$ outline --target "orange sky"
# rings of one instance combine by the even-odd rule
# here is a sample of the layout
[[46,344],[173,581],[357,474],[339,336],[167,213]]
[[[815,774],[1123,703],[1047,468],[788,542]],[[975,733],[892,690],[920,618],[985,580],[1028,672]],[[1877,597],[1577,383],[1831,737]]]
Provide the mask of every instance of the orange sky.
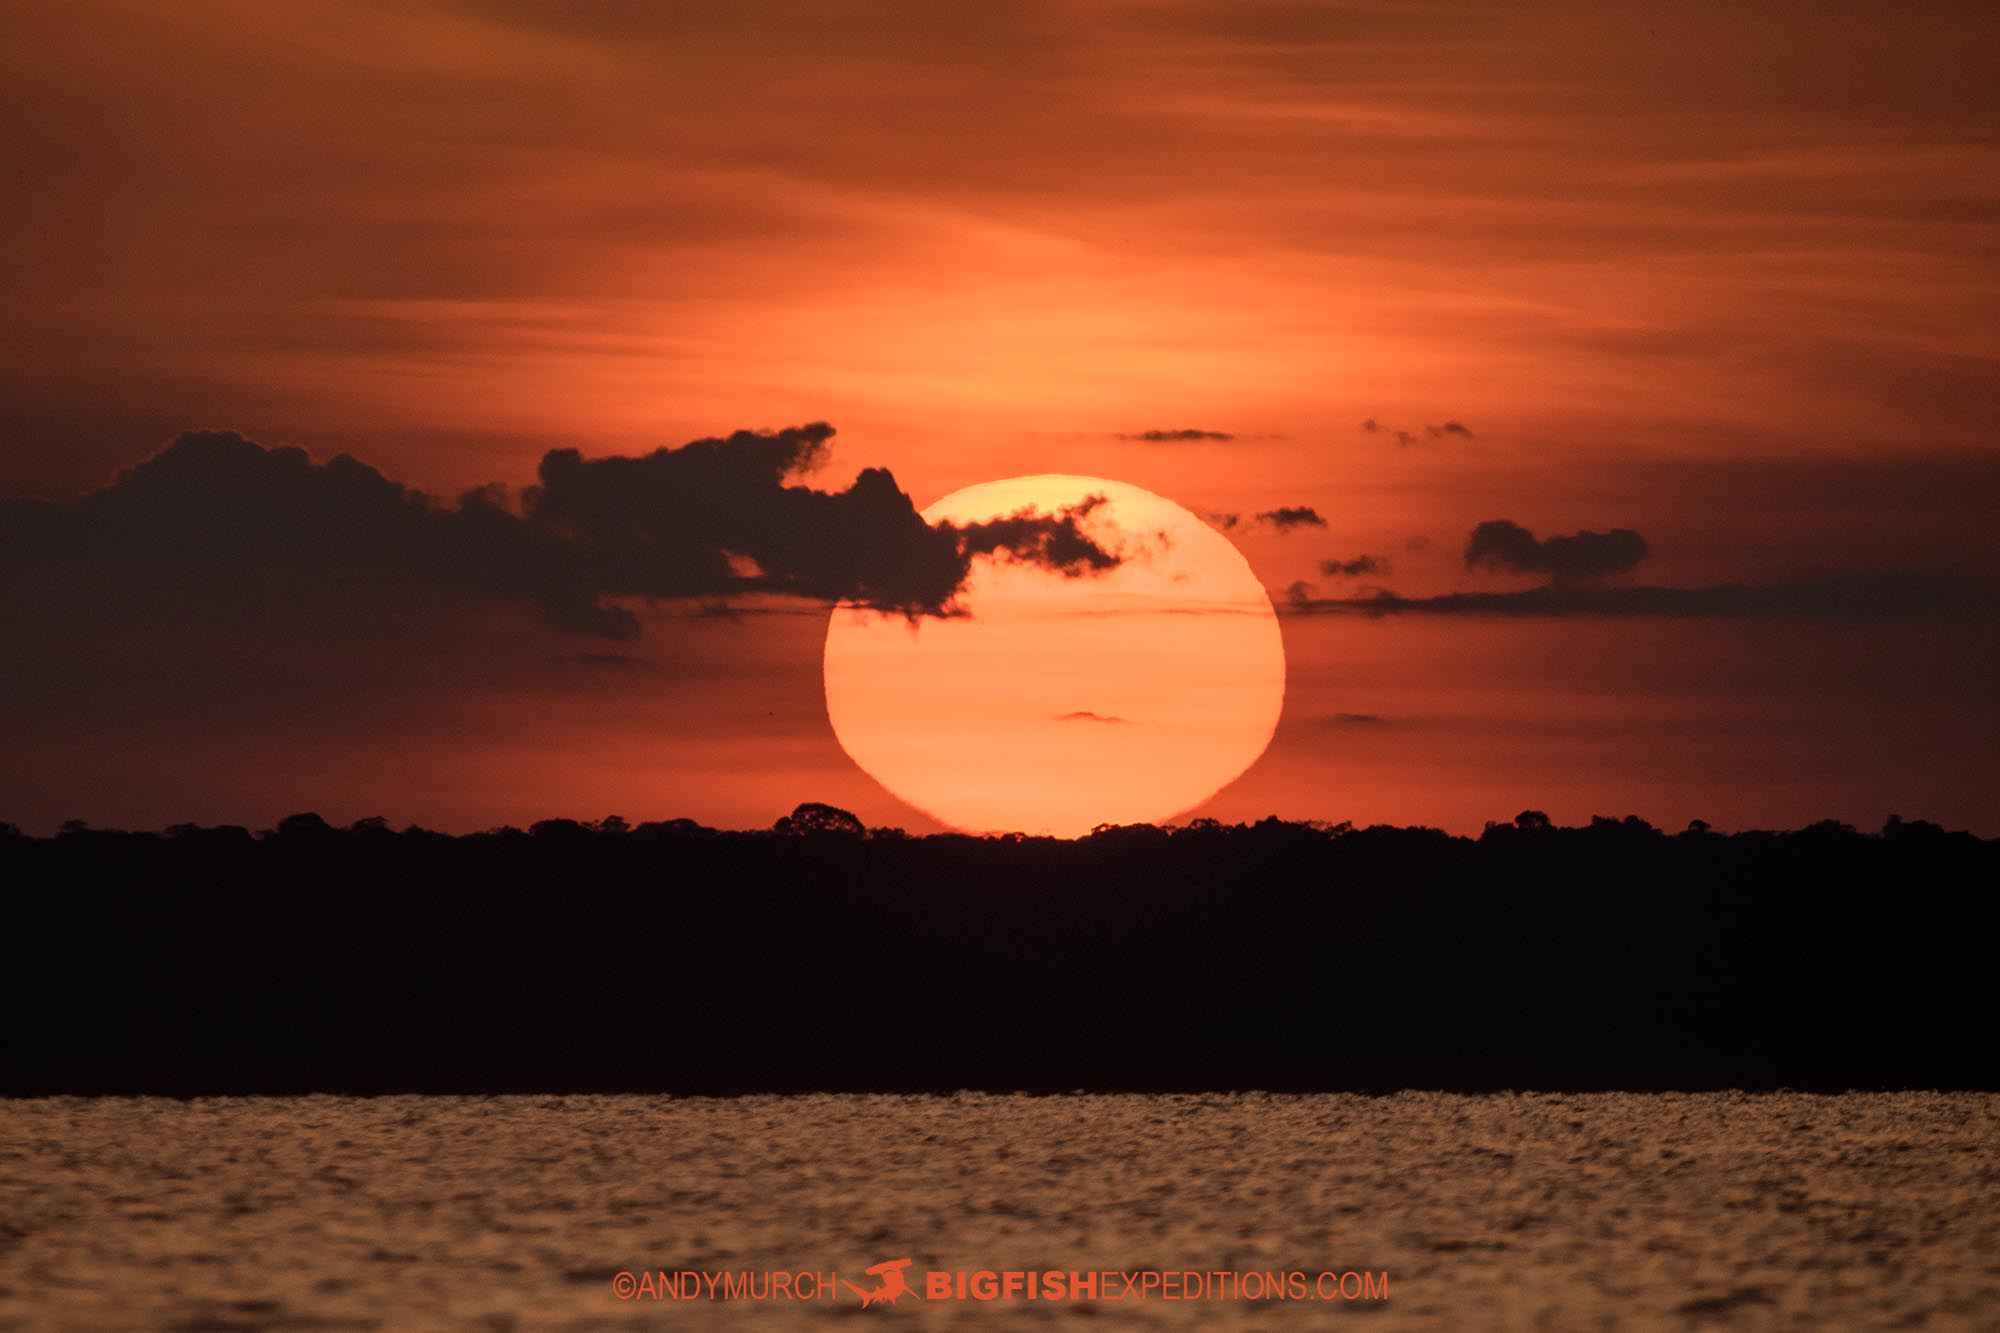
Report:
[[[1329,603],[1379,585],[1408,598],[1530,588],[1555,576],[1466,565],[1467,533],[1500,518],[1544,536],[1631,528],[1650,553],[1606,586],[1775,587],[1906,572],[1991,591],[2000,489],[2000,25],[1990,6],[1195,3],[885,4],[559,3],[82,3],[0,15],[0,495],[71,499],[196,425],[358,458],[442,497],[491,480],[525,485],[548,448],[629,454],[727,431],[830,420],[840,428],[821,487],[885,466],[919,506],[976,481],[1057,470],[1129,480],[1207,514],[1312,506],[1327,526],[1231,531],[1268,588]],[[468,828],[559,813],[763,824],[800,799],[836,800],[874,821],[928,826],[854,770],[831,738],[817,684],[819,619],[663,607],[620,661],[507,610],[456,606],[411,628],[146,624],[143,605],[65,605],[36,570],[0,569],[23,611],[0,680],[20,702],[0,819],[265,822],[299,807]],[[1743,824],[1908,814],[2000,831],[1998,619],[1983,591],[1942,610],[1838,606],[1807,613],[1286,615],[1291,691],[1273,750],[1208,811],[1477,826],[1523,808]],[[1235,438],[1160,444],[1120,437],[1188,427]],[[1387,574],[1321,574],[1368,554]]]

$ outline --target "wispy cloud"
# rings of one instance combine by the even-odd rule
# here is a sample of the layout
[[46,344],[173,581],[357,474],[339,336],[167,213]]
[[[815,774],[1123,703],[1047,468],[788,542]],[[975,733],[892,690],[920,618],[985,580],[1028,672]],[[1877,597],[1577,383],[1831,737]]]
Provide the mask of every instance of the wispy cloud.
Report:
[[1285,533],[1306,527],[1321,528],[1328,526],[1326,519],[1310,506],[1285,506],[1261,512],[1256,515],[1257,522],[1278,532]]
[[1267,529],[1282,535],[1304,528],[1325,528],[1328,522],[1311,506],[1283,506],[1253,514],[1247,519],[1241,513],[1226,511],[1206,511],[1201,516],[1213,526],[1224,532],[1231,532],[1248,527]]
[[1339,598],[1290,597],[1282,608],[1293,614],[1312,615],[1528,617],[1795,618],[1885,620],[1926,614],[2000,610],[2000,593],[1992,586],[1945,574],[1903,571],[1874,571],[1764,584],[1729,584],[1688,587],[1652,586],[1552,585],[1506,592],[1463,592],[1411,597],[1383,590]]
[[[1387,436],[1399,447],[1408,447],[1417,443],[1419,436],[1409,429],[1388,426],[1375,417],[1368,417],[1358,424],[1363,433]],[[1460,420],[1452,419],[1437,425],[1426,425],[1424,429],[1432,440],[1449,436],[1468,439],[1474,438],[1474,432]]]
[[1116,438],[1129,441],[1158,443],[1230,442],[1237,438],[1233,433],[1215,430],[1196,428],[1177,428],[1173,429],[1150,429],[1138,432],[1116,434]]
[[1344,560],[1330,559],[1321,561],[1318,568],[1323,576],[1333,577],[1385,576],[1391,572],[1390,562],[1384,557],[1366,554]]

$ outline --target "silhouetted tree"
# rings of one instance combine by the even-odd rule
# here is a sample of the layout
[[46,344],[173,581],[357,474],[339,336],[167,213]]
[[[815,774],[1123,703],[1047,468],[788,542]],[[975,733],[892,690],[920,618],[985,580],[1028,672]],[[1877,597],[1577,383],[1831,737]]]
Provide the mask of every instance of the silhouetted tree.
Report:
[[642,837],[685,838],[718,836],[716,831],[691,819],[677,818],[671,820],[642,822],[634,831]]
[[561,819],[458,837],[364,820],[342,831],[308,816],[259,838],[238,826],[0,838],[0,1012],[8,1016],[0,1093],[164,1092],[1011,1090],[1996,1087],[1988,955],[2000,928],[2000,842],[1893,817],[1876,836],[1830,821],[1798,833],[1664,834],[1637,818],[1559,828],[1532,811],[1473,840],[1430,829],[1263,820],[1253,826],[1113,827],[1087,838],[866,835],[851,813],[809,802],[776,824],[791,837],[715,831],[682,819],[619,829]]
[[1093,827],[1088,837],[1093,841],[1102,841],[1106,840],[1123,843],[1162,841],[1172,836],[1169,831],[1152,824],[1140,823],[1122,825],[1103,823]]
[[277,822],[274,832],[279,839],[309,839],[324,838],[333,834],[335,830],[322,816],[313,812],[302,812],[285,817]]
[[790,814],[779,818],[773,825],[774,832],[785,835],[830,835],[861,837],[866,834],[866,826],[856,815],[843,809],[819,802],[804,802],[795,807]]

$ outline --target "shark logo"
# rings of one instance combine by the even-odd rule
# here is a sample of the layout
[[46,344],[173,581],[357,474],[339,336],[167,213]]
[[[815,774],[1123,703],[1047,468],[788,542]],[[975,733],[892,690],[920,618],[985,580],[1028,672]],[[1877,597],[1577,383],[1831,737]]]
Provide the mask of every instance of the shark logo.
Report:
[[904,1271],[912,1262],[912,1258],[905,1258],[881,1262],[869,1267],[865,1271],[868,1275],[879,1279],[880,1285],[866,1290],[843,1280],[843,1284],[859,1297],[864,1308],[882,1302],[893,1304],[904,1294],[916,1295],[915,1291],[906,1283]]

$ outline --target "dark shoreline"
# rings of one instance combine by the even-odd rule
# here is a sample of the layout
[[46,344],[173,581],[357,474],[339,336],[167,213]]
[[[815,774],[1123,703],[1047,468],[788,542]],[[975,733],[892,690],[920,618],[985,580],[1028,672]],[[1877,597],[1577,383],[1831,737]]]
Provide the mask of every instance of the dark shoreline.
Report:
[[953,1092],[1807,1091],[2000,1088],[1992,1047],[1991,953],[2000,919],[2000,843],[1898,820],[1876,835],[1828,823],[1792,833],[1662,833],[1632,819],[1564,830],[1530,818],[1466,839],[1431,830],[1282,824],[1115,829],[1075,842],[847,833],[719,833],[686,823],[588,826],[565,822],[463,837],[295,819],[260,837],[239,828],[1,838],[7,1047],[0,1095],[167,1095]]

